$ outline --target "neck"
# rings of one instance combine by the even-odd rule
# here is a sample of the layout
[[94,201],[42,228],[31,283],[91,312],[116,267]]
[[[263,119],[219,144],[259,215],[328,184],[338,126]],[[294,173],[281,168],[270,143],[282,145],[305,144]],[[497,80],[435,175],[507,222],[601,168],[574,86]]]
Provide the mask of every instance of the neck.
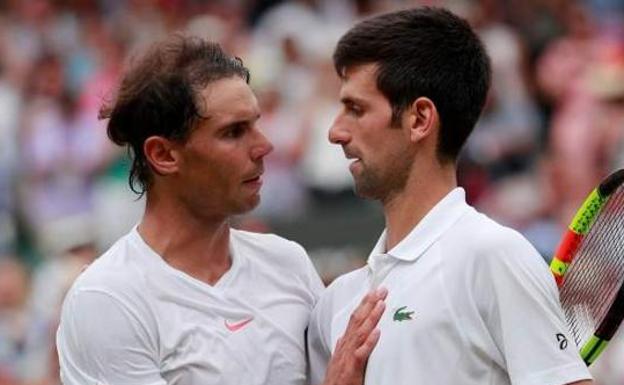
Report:
[[181,203],[162,197],[154,190],[148,194],[145,213],[137,230],[145,242],[171,266],[211,285],[215,284],[231,266],[231,257],[229,253],[229,225],[226,217],[201,217]]
[[457,186],[455,167],[453,163],[442,165],[436,163],[428,167],[411,173],[405,186],[401,191],[390,195],[383,203],[387,230],[386,235],[386,250],[390,250],[400,242],[426,215],[429,211],[453,189]]

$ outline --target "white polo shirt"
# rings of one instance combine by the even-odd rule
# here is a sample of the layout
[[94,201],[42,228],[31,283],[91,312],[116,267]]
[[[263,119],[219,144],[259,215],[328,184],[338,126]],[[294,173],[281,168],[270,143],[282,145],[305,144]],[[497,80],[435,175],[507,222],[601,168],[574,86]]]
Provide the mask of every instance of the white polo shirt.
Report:
[[133,230],[90,266],[76,281],[65,298],[57,340],[62,382],[67,385],[105,384],[110,385],[224,385],[305,384],[306,370],[304,333],[312,309],[323,286],[304,250],[297,244],[276,236],[232,230],[230,236],[231,268],[214,286],[210,286],[170,266],[143,241],[137,231]]
[[[368,290],[378,284],[389,289],[385,312],[379,324],[381,337],[368,362],[365,380],[366,385],[434,384],[439,385],[558,385],[591,378],[568,332],[560,306],[555,282],[541,256],[520,234],[496,223],[466,204],[464,190],[456,188],[440,201],[400,243],[385,253],[385,231],[371,252],[367,266],[337,278],[323,294],[313,312],[309,329],[308,340],[312,384],[321,384],[330,354],[346,327],[350,315]],[[563,343],[563,336],[569,343]]]

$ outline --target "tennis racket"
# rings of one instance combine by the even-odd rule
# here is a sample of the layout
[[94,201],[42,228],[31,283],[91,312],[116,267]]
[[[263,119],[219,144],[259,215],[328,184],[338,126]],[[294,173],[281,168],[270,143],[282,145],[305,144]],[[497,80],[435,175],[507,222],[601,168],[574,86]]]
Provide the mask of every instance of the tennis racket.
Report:
[[624,169],[615,172],[602,181],[600,185],[590,193],[574,217],[563,237],[550,265],[552,271],[559,287],[560,297],[565,316],[582,358],[588,366],[592,364],[605,348],[624,318]]

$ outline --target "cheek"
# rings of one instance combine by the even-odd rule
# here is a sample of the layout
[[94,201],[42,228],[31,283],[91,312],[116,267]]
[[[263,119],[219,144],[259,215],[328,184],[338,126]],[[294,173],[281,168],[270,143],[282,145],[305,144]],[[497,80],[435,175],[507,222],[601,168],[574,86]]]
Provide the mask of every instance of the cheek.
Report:
[[197,177],[204,179],[207,188],[225,192],[232,189],[237,176],[237,170],[230,164],[226,162],[222,162],[211,165],[205,172],[204,175],[200,175]]
[[189,159],[187,165],[187,171],[184,176],[184,182],[188,187],[192,186],[203,194],[208,194],[213,195],[227,189],[230,184],[229,179],[233,178],[233,171],[227,161],[227,158],[222,159],[206,156],[201,156],[197,155]]
[[390,127],[391,123],[391,110],[385,111],[377,111],[366,114],[359,120],[359,130],[368,141],[378,145],[385,142],[393,133],[388,131],[393,129]]
[[410,153],[407,141],[400,134],[399,129],[385,128],[385,134],[374,139],[370,144],[369,153],[377,165],[389,172],[392,172],[404,169],[410,165],[413,159],[412,155]]
[[390,165],[389,170],[394,173],[404,175],[409,172],[413,164],[414,160],[414,155],[410,152],[406,141],[401,138],[401,140],[397,140],[392,146],[387,147],[392,150],[386,154],[386,163]]

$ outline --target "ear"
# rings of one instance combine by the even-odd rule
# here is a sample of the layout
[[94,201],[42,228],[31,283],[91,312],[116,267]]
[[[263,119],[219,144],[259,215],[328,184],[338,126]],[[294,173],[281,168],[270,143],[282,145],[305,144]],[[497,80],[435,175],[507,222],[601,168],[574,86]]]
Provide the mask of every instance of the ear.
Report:
[[146,158],[155,173],[161,175],[169,175],[178,171],[180,159],[175,143],[161,136],[151,136],[146,139],[143,146],[143,150]]
[[436,130],[439,124],[439,119],[436,107],[432,100],[426,97],[418,97],[411,105],[406,112],[407,125],[408,125],[410,141],[416,143],[433,134],[434,130]]

